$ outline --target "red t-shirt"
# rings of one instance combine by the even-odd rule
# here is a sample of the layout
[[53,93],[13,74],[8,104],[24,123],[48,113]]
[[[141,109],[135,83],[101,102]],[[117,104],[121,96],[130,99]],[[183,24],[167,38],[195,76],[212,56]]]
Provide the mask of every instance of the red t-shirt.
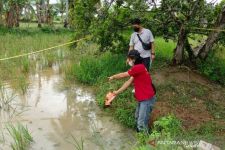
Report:
[[143,64],[137,64],[139,65],[134,65],[128,72],[129,75],[133,77],[134,77],[135,96],[135,97],[137,100],[138,101],[142,101],[151,99],[155,94],[154,90],[152,86],[152,81],[151,77],[149,73]]

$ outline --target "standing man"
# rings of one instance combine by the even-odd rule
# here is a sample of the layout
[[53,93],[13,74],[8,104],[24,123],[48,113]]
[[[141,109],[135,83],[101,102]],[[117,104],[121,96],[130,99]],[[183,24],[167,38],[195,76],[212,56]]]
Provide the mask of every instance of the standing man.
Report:
[[133,20],[132,24],[134,31],[134,32],[131,36],[130,42],[129,45],[129,51],[132,50],[137,50],[140,54],[140,55],[143,59],[143,63],[148,71],[149,71],[150,67],[150,63],[154,60],[155,56],[154,42],[154,38],[152,33],[150,30],[143,27],[142,27],[140,19],[137,18]]

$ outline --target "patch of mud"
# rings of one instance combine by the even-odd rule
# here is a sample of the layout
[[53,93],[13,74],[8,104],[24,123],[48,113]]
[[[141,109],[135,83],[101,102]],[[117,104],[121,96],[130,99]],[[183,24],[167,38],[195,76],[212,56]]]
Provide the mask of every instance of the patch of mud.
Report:
[[194,72],[187,68],[171,67],[169,67],[164,69],[158,70],[153,72],[153,78],[156,84],[160,84],[165,82],[169,80],[176,80],[191,83],[189,82],[194,82],[202,85],[209,86],[213,84],[212,82],[211,82],[206,78],[195,72]]

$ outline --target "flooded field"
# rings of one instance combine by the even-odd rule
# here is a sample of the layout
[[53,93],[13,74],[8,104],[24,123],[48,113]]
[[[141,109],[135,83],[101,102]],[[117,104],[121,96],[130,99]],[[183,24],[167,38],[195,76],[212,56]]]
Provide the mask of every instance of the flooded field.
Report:
[[52,67],[43,70],[29,75],[27,79],[30,82],[28,90],[24,95],[17,93],[6,83],[4,84],[6,94],[11,95],[12,100],[8,109],[1,109],[0,120],[1,124],[0,129],[1,132],[0,137],[1,140],[0,145],[0,150],[6,150],[11,149],[10,145],[13,141],[6,128],[8,124],[16,125],[18,122],[27,127],[33,139],[30,149],[35,150],[69,150],[76,149],[75,145],[83,145],[85,149],[105,149],[109,150],[130,149],[134,142],[134,135],[133,131],[126,129],[119,124],[108,114],[102,111],[95,103],[95,97],[92,90],[79,84],[66,84],[61,73],[58,65],[53,64]]

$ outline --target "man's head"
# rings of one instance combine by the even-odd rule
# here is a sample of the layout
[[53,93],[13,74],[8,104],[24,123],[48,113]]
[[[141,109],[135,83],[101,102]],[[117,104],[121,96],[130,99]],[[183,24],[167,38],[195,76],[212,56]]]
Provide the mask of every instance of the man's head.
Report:
[[143,63],[143,59],[141,58],[140,53],[136,50],[131,50],[129,51],[127,56],[129,65],[132,66],[139,64],[142,64]]
[[136,32],[140,31],[141,25],[141,20],[137,18],[135,18],[134,20],[133,18],[132,25],[132,26],[135,32]]

